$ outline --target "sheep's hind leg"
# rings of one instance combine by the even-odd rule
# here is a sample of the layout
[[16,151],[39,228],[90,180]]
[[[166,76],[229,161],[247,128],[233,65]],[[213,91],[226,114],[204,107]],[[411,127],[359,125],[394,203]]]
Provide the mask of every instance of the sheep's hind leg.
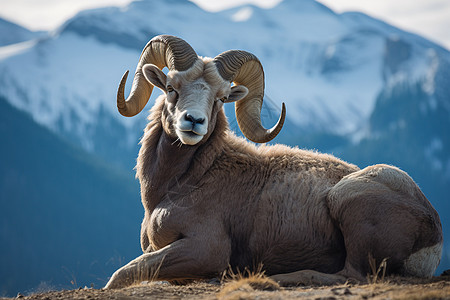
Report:
[[287,286],[310,285],[332,285],[345,283],[348,279],[347,277],[339,274],[327,274],[312,270],[303,270],[284,274],[278,274],[269,277],[278,283],[282,286]]
[[[412,276],[432,276],[440,257],[440,244],[442,240],[442,234],[441,225],[437,213],[411,178],[404,172],[394,167],[386,165],[374,165],[346,176],[331,189],[327,198],[330,215],[338,224],[343,236],[347,255],[344,270],[352,270],[362,276],[372,274],[379,268],[382,261],[387,260],[385,267],[386,274],[395,274]],[[424,264],[424,259],[430,262]]]

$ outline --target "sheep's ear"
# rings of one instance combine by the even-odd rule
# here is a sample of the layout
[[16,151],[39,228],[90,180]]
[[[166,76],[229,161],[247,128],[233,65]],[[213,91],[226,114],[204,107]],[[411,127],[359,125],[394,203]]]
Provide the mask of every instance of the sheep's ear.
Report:
[[147,64],[143,66],[142,70],[145,77],[150,83],[164,91],[166,91],[166,82],[167,78],[165,74],[156,66],[152,64]]
[[241,85],[237,85],[232,87],[231,86],[231,91],[229,96],[227,100],[224,102],[228,103],[238,101],[246,97],[248,93],[248,89],[245,86]]

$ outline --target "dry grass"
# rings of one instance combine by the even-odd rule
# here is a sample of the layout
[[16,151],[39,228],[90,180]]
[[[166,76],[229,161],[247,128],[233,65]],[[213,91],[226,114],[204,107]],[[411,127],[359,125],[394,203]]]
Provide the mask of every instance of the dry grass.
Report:
[[398,284],[390,282],[381,283],[372,285],[372,299],[385,299],[408,300],[431,299],[450,299],[450,282],[441,281],[443,282],[430,283],[426,284]]
[[166,282],[152,282],[116,290],[106,290],[89,288],[61,291],[49,291],[24,297],[22,299],[42,300],[55,299],[63,300],[110,299],[132,300],[149,299],[221,300],[252,299],[266,300],[273,299],[333,299],[337,300],[358,299],[366,299],[375,300],[388,299],[403,300],[410,299],[414,300],[423,299],[450,299],[450,274],[426,279],[422,278],[388,277],[383,277],[383,272],[376,264],[375,275],[378,271],[377,283],[361,284],[353,284],[349,283],[329,286],[280,287],[261,271],[251,272],[247,270],[236,273],[229,271],[224,274],[221,285],[218,281],[202,282],[197,282],[186,285],[173,285]]
[[[228,300],[243,299],[257,299],[261,300],[278,299],[288,300],[293,299],[368,299],[372,300],[389,299],[403,300],[410,299],[450,299],[450,276],[444,276],[427,279],[392,277],[388,277],[381,283],[359,285],[348,284],[323,287],[316,287],[310,286],[285,288],[272,285],[269,278],[257,274],[253,277],[236,276],[236,280],[230,279],[222,285],[200,282],[182,286],[170,284],[166,282],[156,282],[115,290],[81,289],[49,292],[37,294],[21,298],[25,299],[40,300],[57,299],[61,300],[112,299],[136,300],[143,299],[166,299],[209,300],[224,299]],[[270,290],[270,286],[275,287]]]
[[236,274],[231,268],[223,274],[222,279],[225,283],[222,289],[217,295],[218,299],[234,300],[235,299],[255,299],[254,291],[276,291],[280,290],[280,285],[265,275],[261,265],[254,271],[250,271],[246,268],[243,273],[238,270]]
[[368,256],[369,263],[372,273],[367,275],[367,281],[372,284],[376,284],[378,282],[383,282],[385,278],[387,263],[388,258],[384,258],[381,263],[377,266],[376,260],[372,255],[370,252]]

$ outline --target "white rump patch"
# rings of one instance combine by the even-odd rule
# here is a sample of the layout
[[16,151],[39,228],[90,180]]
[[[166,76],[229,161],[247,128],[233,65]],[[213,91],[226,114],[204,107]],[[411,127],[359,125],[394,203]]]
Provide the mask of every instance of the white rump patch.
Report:
[[404,263],[404,271],[405,275],[413,276],[418,277],[432,277],[436,269],[440,262],[443,247],[443,243],[439,243],[430,247],[424,248],[412,254],[408,258]]

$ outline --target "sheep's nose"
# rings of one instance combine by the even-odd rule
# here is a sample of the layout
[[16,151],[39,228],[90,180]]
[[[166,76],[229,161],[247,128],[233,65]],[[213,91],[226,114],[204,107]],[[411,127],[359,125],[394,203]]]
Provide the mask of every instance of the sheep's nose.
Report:
[[190,114],[188,112],[185,116],[185,120],[191,122],[193,125],[198,124],[203,124],[205,120],[205,118],[196,118]]

